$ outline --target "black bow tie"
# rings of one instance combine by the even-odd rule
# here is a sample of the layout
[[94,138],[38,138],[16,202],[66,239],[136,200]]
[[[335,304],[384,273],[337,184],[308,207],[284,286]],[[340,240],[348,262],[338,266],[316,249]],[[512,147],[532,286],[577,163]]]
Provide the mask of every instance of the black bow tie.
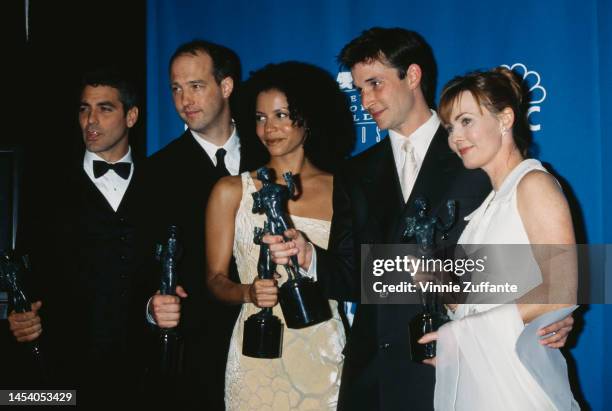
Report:
[[131,163],[127,162],[122,162],[111,164],[104,161],[94,160],[93,163],[93,169],[94,177],[98,178],[104,175],[111,169],[115,171],[121,178],[126,179],[129,177],[131,169]]

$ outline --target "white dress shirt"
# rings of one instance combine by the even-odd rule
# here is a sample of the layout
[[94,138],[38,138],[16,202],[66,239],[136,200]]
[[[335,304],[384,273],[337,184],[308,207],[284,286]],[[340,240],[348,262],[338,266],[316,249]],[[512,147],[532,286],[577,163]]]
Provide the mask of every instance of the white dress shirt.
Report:
[[94,178],[93,165],[93,160],[106,161],[96,154],[86,150],[84,156],[83,165],[84,171],[97,188],[103,195],[115,212],[117,210],[129,185],[134,172],[134,167],[131,154],[131,148],[128,148],[126,155],[116,162],[127,162],[132,165],[128,178],[124,179],[117,174],[113,169],[109,170],[103,175],[98,178]]
[[[414,149],[414,156],[416,161],[417,175],[422,165],[425,156],[432,140],[440,125],[440,121],[438,116],[435,111],[431,110],[432,116],[423,124],[409,136],[404,136],[393,130],[389,130],[389,135],[397,172],[400,179],[402,178],[402,170],[406,157],[406,153],[402,148],[406,139],[409,139]],[[409,197],[411,193],[403,193],[405,198]]]
[[222,148],[226,150],[226,154],[224,158],[225,165],[229,173],[234,176],[239,174],[240,162],[240,141],[234,124],[233,126],[233,130],[231,135],[224,145],[220,147],[206,140],[198,135],[195,131],[191,130],[190,131],[195,140],[204,150],[215,166],[217,165],[216,153],[218,149]]

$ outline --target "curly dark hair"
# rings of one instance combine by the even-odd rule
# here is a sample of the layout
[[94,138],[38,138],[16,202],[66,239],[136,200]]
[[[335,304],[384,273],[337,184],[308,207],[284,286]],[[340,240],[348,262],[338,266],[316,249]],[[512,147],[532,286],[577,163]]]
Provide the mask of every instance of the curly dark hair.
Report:
[[275,64],[270,64],[252,73],[242,89],[240,113],[237,117],[242,143],[248,145],[248,156],[259,156],[261,165],[269,160],[269,155],[255,133],[255,111],[257,97],[262,91],[277,90],[283,93],[287,99],[290,115],[294,125],[305,127],[308,134],[304,144],[305,155],[315,166],[328,172],[334,172],[350,154],[355,144],[355,131],[347,97],[339,88],[334,78],[325,70],[310,64],[292,61]]

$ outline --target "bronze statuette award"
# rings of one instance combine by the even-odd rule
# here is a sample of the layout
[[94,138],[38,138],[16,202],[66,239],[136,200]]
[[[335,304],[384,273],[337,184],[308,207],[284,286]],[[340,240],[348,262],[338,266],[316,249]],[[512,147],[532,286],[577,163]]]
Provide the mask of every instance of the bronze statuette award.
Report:
[[[245,321],[242,353],[246,356],[258,358],[280,358],[282,354],[282,347],[283,325],[280,319],[273,315],[272,308],[262,308],[260,312],[252,315]],[[259,258],[257,266],[258,272],[259,279],[273,279],[276,268],[276,264],[272,261],[268,245],[262,242],[263,235],[269,233],[269,223],[266,221],[263,229],[259,227],[255,227],[254,232],[254,243],[260,246]]]
[[[423,290],[418,287],[422,311],[410,320],[409,324],[410,334],[411,359],[419,363],[426,359],[434,358],[436,354],[436,341],[419,345],[418,340],[426,334],[435,331],[450,319],[444,312],[443,307],[436,292]],[[439,217],[428,217],[428,202],[423,198],[416,198],[415,205],[418,215],[406,218],[407,226],[403,236],[404,241],[414,238],[422,258],[429,258],[433,256],[435,245],[435,234],[437,229],[444,234],[448,232],[455,222],[455,202],[450,199],[447,203],[448,221],[445,225]]]
[[[291,264],[284,265],[288,275],[288,280],[280,287],[279,299],[287,327],[295,329],[307,327],[331,319],[332,315],[329,304],[317,282],[300,274],[297,256],[291,256]],[[265,213],[271,234],[276,235],[283,235],[285,231],[292,227],[289,221],[286,211],[286,205],[289,199],[293,197],[296,188],[291,172],[282,174],[287,186],[275,183],[271,175],[271,170],[264,167],[257,170],[258,179],[262,182],[262,187],[259,191],[252,194],[254,199],[253,213]]]

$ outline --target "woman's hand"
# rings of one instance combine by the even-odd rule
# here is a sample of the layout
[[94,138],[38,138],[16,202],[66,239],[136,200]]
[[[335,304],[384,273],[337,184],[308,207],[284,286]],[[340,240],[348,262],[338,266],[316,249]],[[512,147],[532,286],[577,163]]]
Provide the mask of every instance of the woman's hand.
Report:
[[[429,343],[432,342],[437,341],[438,337],[438,332],[431,332],[426,334],[418,340],[418,343],[423,344]],[[436,365],[436,357],[429,359],[422,360],[424,364],[430,365],[435,367]]]
[[267,308],[275,306],[278,301],[278,289],[277,280],[273,279],[262,279],[256,278],[249,287],[249,297],[251,302],[260,308]]
[[541,338],[539,343],[550,348],[560,348],[565,346],[568,336],[573,327],[574,320],[571,314],[568,316],[561,320],[546,327],[542,328],[538,331],[538,334]]
[[[297,255],[298,259],[298,263],[302,269],[308,271],[312,261],[312,247],[307,240],[303,233],[293,228],[285,231],[284,236],[267,234],[263,238],[263,242],[268,244],[274,263],[281,265],[291,264],[291,256]],[[285,243],[285,237],[287,240]]]

